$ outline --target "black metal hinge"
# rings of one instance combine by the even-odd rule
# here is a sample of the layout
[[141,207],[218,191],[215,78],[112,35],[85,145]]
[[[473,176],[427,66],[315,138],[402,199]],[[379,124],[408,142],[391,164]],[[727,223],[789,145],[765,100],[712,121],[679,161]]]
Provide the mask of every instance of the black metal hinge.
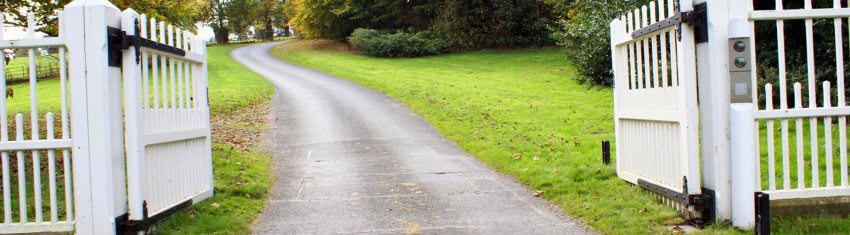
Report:
[[632,34],[632,38],[636,38],[671,27],[676,27],[676,33],[678,38],[681,42],[681,30],[682,24],[694,27],[695,33],[695,39],[697,43],[708,41],[707,12],[707,7],[706,3],[701,3],[693,6],[695,10],[683,12],[679,11],[678,0],[675,3],[677,11],[672,16],[650,25],[634,31]]
[[[713,191],[707,193],[703,190],[703,194],[688,194],[687,177],[683,177],[683,192],[680,193],[652,183],[638,179],[638,185],[643,188],[678,202],[686,206],[693,206],[695,211],[701,213],[702,217],[691,218],[687,218],[689,223],[701,228],[704,227],[707,221],[713,221],[714,202],[713,197]],[[712,218],[707,219],[707,214]]]
[[191,199],[186,201],[157,214],[152,217],[148,217],[148,209],[147,202],[143,200],[142,220],[130,220],[128,215],[126,214],[116,218],[116,222],[118,234],[127,234],[125,235],[136,234],[140,231],[147,231],[151,226],[175,213],[187,208],[193,204],[193,200]]
[[110,67],[121,67],[123,62],[123,58],[121,51],[128,49],[132,46],[136,52],[136,63],[139,64],[141,60],[141,49],[142,47],[180,56],[185,56],[186,54],[185,50],[172,46],[141,37],[140,34],[140,25],[138,19],[135,20],[134,35],[127,35],[126,32],[114,27],[107,27],[108,39],[108,63]]

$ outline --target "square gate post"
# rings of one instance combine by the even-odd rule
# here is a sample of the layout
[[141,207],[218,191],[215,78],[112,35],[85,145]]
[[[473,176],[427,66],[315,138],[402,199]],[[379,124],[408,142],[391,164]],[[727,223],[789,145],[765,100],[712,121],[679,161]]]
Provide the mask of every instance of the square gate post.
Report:
[[708,37],[708,43],[697,43],[697,59],[699,92],[701,164],[702,164],[703,186],[714,191],[716,222],[722,222],[732,219],[732,190],[731,181],[733,181],[731,169],[731,139],[735,139],[730,132],[730,87],[728,44],[728,22],[734,18],[748,18],[747,11],[747,1],[721,0],[715,1],[695,0],[694,4],[707,3]]
[[81,234],[116,234],[116,217],[126,214],[127,210],[124,162],[121,84],[121,68],[108,67],[107,26],[119,28],[120,11],[106,0],[76,0],[65,7],[67,18],[67,45],[69,52],[69,80],[73,142],[74,194],[76,218],[76,233]]

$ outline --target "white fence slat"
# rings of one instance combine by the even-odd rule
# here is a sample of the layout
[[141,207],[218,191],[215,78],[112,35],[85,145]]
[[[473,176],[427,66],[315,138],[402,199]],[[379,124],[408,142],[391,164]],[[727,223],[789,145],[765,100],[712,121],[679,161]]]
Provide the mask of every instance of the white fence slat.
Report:
[[[4,151],[0,155],[2,155],[3,200],[4,210],[4,223],[8,225],[12,223],[11,186],[9,168],[9,153]],[[6,83],[5,79],[0,79],[0,105],[0,141],[4,142],[8,141],[8,136],[6,108]],[[5,16],[0,13],[0,41],[4,40],[4,34],[3,36],[5,21]],[[0,74],[5,74],[5,63],[0,62]]]
[[[634,45],[636,52],[636,66],[635,68],[637,72],[636,80],[637,86],[640,90],[641,89],[645,88],[643,73],[644,64],[643,48],[641,45],[641,41],[634,41]],[[641,10],[642,9],[638,8],[634,10],[634,29],[638,29],[643,27],[641,23]],[[641,99],[640,102],[644,102]]]
[[[832,126],[831,128],[832,121],[832,117],[825,117],[824,120],[824,139],[825,143],[826,167],[826,187],[834,187],[833,161],[832,156]],[[831,87],[829,81],[825,81],[823,84],[823,105],[827,108],[831,106],[830,89]]]
[[[797,118],[795,122],[796,126],[796,131],[795,129],[797,144],[796,142],[797,156],[798,189],[806,188],[805,185],[805,176],[803,146],[803,118]],[[801,85],[799,82],[794,84],[795,98],[795,109],[802,109],[802,104]]]
[[12,223],[12,211],[11,194],[10,179],[11,177],[9,169],[9,156],[8,152],[2,152],[2,156],[3,190],[4,216],[4,224],[8,225]]
[[[652,68],[653,81],[652,88],[659,88],[659,80],[658,62],[657,64],[658,58],[658,41],[657,36],[653,36],[649,38],[651,58],[652,64],[651,68]],[[656,6],[654,1],[649,3],[649,10],[650,22],[656,22]],[[656,101],[652,103],[657,103]]]
[[[70,133],[68,115],[68,94],[67,83],[68,79],[67,75],[68,69],[67,70],[66,47],[59,47],[59,54],[60,96],[61,103],[60,105],[61,113],[61,117],[62,139],[70,139]],[[66,148],[67,149],[63,149],[63,172],[65,199],[66,215],[66,221],[74,221],[73,215],[72,190],[72,176],[70,156],[70,150]],[[65,12],[58,12],[59,31],[58,36],[65,38]],[[0,114],[1,115],[5,116],[5,113]]]
[[[627,44],[628,48],[629,56],[629,72],[630,82],[631,86],[630,89],[635,90],[637,89],[637,85],[638,81],[635,62],[636,44],[632,43]],[[633,11],[627,14],[627,24],[628,28],[627,31],[630,32],[634,31],[634,25],[633,21],[634,13]],[[621,97],[619,99],[631,101],[629,103],[633,100],[623,98],[625,97]]]
[[[806,33],[807,62],[808,68],[808,88],[809,108],[817,108],[816,102],[817,98],[816,93],[814,58],[813,26],[813,19],[805,19]],[[811,131],[810,138],[812,174],[812,187],[817,188],[820,186],[818,164],[818,145],[817,118],[809,118],[810,133]],[[804,9],[812,9],[811,0],[804,0]]]
[[[660,34],[660,47],[661,53],[660,51],[661,63],[661,69],[662,87],[668,87],[668,63],[667,56],[668,58],[667,47],[667,42],[666,33]],[[658,0],[658,14],[660,19],[664,19],[666,17],[664,0]]]
[[[177,61],[176,66],[177,66],[176,71],[176,78],[178,98],[177,97],[178,104],[175,108],[183,109],[184,107],[183,103],[184,99],[182,89],[183,91],[182,61]],[[182,40],[181,30],[178,28],[175,32],[174,40],[176,41],[173,46],[175,46],[180,49],[182,44],[181,40]],[[182,120],[179,122],[182,123]]]
[[[836,46],[836,73],[837,77],[836,81],[837,89],[837,107],[843,107],[846,105],[844,76],[843,47],[844,44],[842,30],[835,30]],[[839,149],[841,169],[841,186],[848,186],[847,144],[846,137],[846,116],[839,116]],[[835,23],[836,29],[842,29],[842,19],[835,19]],[[834,5],[835,8],[841,8],[840,1],[835,0]]]
[[[169,75],[170,87],[169,85],[170,90],[169,95],[171,103],[170,107],[169,116],[169,128],[175,128],[175,122],[173,122],[174,114],[173,110],[177,108],[176,102],[175,85],[176,80],[175,73],[176,67],[175,62],[173,58],[168,58],[169,64]],[[168,46],[174,46],[174,41],[175,37],[174,32],[174,28],[172,25],[168,25]]]
[[[157,61],[158,57],[156,53],[150,53],[152,66],[151,66],[153,93],[153,106],[152,110],[156,110],[160,109],[159,99],[160,97],[159,82],[158,65]],[[150,39],[153,40],[157,40],[156,31],[157,24],[155,18],[150,18],[150,25],[151,29],[150,34],[151,34]],[[153,128],[155,128],[154,132],[159,130],[159,128],[156,116],[150,115],[154,123]]]
[[[163,55],[159,58],[161,59],[160,64],[161,68],[162,90],[156,92],[161,92],[162,100],[162,109],[167,111],[168,107],[168,96],[167,83],[168,79],[167,72],[167,65],[166,61],[167,59],[165,55]],[[163,22],[159,22],[159,37],[160,43],[166,44],[165,23]],[[161,121],[165,119],[161,111],[159,118]],[[166,128],[164,123],[159,123],[162,125],[160,131]]]
[[[26,194],[26,175],[24,163],[25,163],[24,155],[24,151],[17,151],[18,177],[19,206],[19,213],[20,223],[24,223],[28,222],[26,207],[27,209]],[[23,128],[23,116],[20,114],[16,114],[15,118],[16,122],[16,141],[24,141]]]
[[[776,186],[775,163],[774,130],[773,120],[769,119],[766,126],[767,134],[768,167],[769,175],[768,173],[769,181],[769,190],[776,190]],[[766,110],[772,110],[773,106],[772,85],[770,84],[765,84],[766,106]],[[762,181],[757,181],[757,184],[760,185]],[[761,171],[756,171],[759,176]],[[757,147],[755,151],[759,151]],[[758,160],[761,157],[757,157]]]
[[[649,38],[645,38],[641,41],[643,45],[643,72],[644,76],[642,78],[644,82],[644,87],[648,89],[652,87],[650,83],[651,81],[650,63],[651,63],[650,57],[649,44]],[[647,10],[647,6],[641,6],[641,27],[645,27],[649,25],[648,23]],[[647,96],[643,98],[648,98]]]
[[[50,204],[51,222],[58,222],[57,199],[56,177],[55,160],[55,150],[50,149],[52,150],[48,150],[49,178],[49,190]],[[52,113],[48,112],[45,117],[46,119],[45,123],[46,125],[46,139],[50,140],[54,139],[54,129],[53,122],[54,118]]]

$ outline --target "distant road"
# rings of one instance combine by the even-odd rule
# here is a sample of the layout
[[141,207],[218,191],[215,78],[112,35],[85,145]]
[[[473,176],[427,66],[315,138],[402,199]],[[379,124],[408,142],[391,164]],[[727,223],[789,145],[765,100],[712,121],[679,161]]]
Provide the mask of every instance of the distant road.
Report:
[[282,61],[267,52],[278,42],[238,48],[232,52],[232,57],[243,65],[265,77],[275,85],[276,93],[271,103],[271,128],[268,135],[276,164],[274,168],[276,179],[267,205],[254,226],[255,234],[556,234],[592,234],[578,221],[562,213],[559,208],[537,197],[526,187],[484,165],[447,139],[431,125],[402,103],[381,93],[346,80]]

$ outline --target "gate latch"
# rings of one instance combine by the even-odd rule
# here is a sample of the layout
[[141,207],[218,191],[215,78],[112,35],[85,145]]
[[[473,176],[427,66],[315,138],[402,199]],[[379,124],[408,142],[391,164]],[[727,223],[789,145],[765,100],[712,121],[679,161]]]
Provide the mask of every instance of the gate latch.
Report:
[[132,46],[136,52],[136,63],[139,64],[141,60],[141,47],[179,56],[185,56],[186,54],[185,50],[172,46],[141,37],[140,34],[140,25],[138,19],[136,19],[134,29],[135,35],[127,35],[126,32],[114,27],[107,27],[108,39],[108,63],[110,67],[122,67],[122,50],[128,49]]
[[676,27],[676,32],[680,41],[681,39],[681,25],[683,24],[694,27],[695,33],[695,39],[697,43],[706,42],[708,41],[707,12],[707,7],[706,3],[702,3],[695,5],[693,10],[684,12],[679,11],[678,1],[674,1],[677,10],[672,16],[637,30],[632,33],[632,38],[636,38],[655,32],[671,27]]

